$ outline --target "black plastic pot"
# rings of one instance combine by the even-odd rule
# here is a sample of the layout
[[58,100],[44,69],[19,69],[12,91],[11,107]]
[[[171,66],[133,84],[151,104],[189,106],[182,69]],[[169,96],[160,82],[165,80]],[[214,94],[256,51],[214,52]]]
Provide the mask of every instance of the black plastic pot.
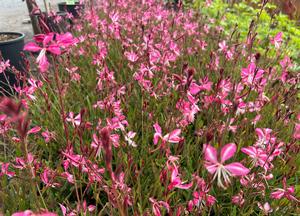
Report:
[[81,12],[84,8],[84,5],[83,4],[79,4],[79,2],[76,2],[76,3],[72,5],[68,4],[65,3],[67,2],[61,2],[63,3],[58,3],[58,7],[59,11],[63,12],[67,12],[72,14],[75,18],[78,18],[80,13],[80,10]]
[[[8,60],[10,61],[10,65],[15,67],[18,71],[23,72],[24,70],[24,61],[22,57],[21,52],[23,51],[25,34],[17,32],[0,32],[0,35],[16,35],[17,37],[16,39],[12,39],[5,41],[0,41],[0,51],[2,56],[4,60]],[[2,93],[3,94],[3,88],[5,93],[4,94],[6,94],[7,92],[12,93],[12,91],[11,91],[14,86],[18,82],[15,76],[15,74],[8,70],[6,70],[5,73],[1,73],[0,76],[0,93]]]

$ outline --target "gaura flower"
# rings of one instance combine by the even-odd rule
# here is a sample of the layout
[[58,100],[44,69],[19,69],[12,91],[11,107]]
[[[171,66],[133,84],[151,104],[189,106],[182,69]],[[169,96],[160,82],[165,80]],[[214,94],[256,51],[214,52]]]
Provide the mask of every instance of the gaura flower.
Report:
[[68,118],[67,116],[66,121],[71,122],[73,126],[73,127],[78,126],[81,124],[81,115],[79,114],[75,116],[73,112],[70,112]]
[[277,50],[278,49],[279,49],[283,41],[282,37],[283,35],[282,31],[281,33],[280,31],[275,37],[270,39],[271,44],[273,44]]
[[136,135],[136,132],[130,131],[126,134],[128,135],[125,135],[125,139],[128,144],[129,145],[133,147],[137,147],[137,145],[133,139]]
[[35,42],[30,42],[25,45],[24,48],[25,51],[35,52],[39,52],[39,54],[36,60],[42,73],[47,71],[49,67],[49,63],[46,54],[48,53],[47,52],[54,55],[59,55],[63,54],[61,49],[65,49],[76,43],[76,41],[73,37],[71,33],[67,32],[68,33],[60,34],[51,33],[47,34],[39,34],[34,36],[34,38]]
[[161,139],[163,143],[169,142],[172,143],[179,143],[179,142],[184,139],[180,137],[179,136],[181,132],[181,130],[180,129],[176,129],[172,131],[173,132],[167,134],[163,136],[162,134],[162,130],[158,123],[155,123],[153,126],[155,130],[155,132],[154,136],[153,141],[155,145],[158,143],[159,139]]
[[31,212],[33,211],[27,210],[23,212],[17,212],[11,215],[14,216],[57,216],[57,214],[55,213],[47,212],[35,213]]
[[270,214],[273,210],[268,202],[266,202],[263,206],[259,201],[258,203],[258,207],[262,210],[265,215],[269,215],[269,212]]
[[162,207],[166,208],[167,212],[169,212],[169,209],[170,207],[168,203],[163,201],[156,201],[155,199],[151,198],[149,198],[149,199],[152,204],[152,210],[154,215],[156,216],[160,216],[162,215],[160,210]]
[[283,188],[277,188],[272,192],[270,196],[274,199],[278,199],[287,198],[288,200],[300,202],[294,195],[295,193],[295,187],[293,186],[287,186],[286,182],[286,178],[284,178],[283,181]]
[[251,86],[255,84],[265,83],[264,82],[263,78],[265,71],[256,67],[255,63],[250,63],[247,68],[242,68],[241,75],[242,80],[243,84],[248,85],[246,86]]
[[41,43],[41,46],[34,42],[30,42],[25,45],[24,48],[25,51],[35,52],[39,52],[39,54],[36,60],[36,61],[39,65],[41,72],[45,72],[48,70],[49,64],[46,54],[48,52],[55,55],[60,55],[61,53],[61,51],[59,45],[54,42],[53,37],[54,39],[54,34],[52,33],[50,33],[46,35],[43,34],[37,35],[34,37],[35,42]]
[[232,143],[229,143],[224,146],[221,150],[220,155],[220,160],[218,160],[217,155],[217,149],[212,146],[208,144],[205,144],[203,148],[204,152],[205,164],[205,166],[209,173],[214,175],[213,180],[217,179],[217,184],[224,189],[230,184],[230,178],[228,177],[235,176],[243,176],[247,175],[250,171],[248,168],[244,167],[241,163],[237,162],[229,163],[231,164],[224,165],[225,161],[233,157],[236,151],[236,144]]
[[174,188],[184,189],[188,189],[194,184],[191,182],[187,184],[184,183],[180,178],[178,171],[178,167],[174,164],[174,166],[172,168],[171,178],[171,182],[168,187],[169,190],[172,190]]
[[245,147],[241,148],[241,151],[246,154],[252,159],[252,163],[255,167],[259,166],[265,169],[266,170],[268,170],[271,166],[268,161],[269,157],[264,150],[261,149],[257,147],[251,146],[247,147]]

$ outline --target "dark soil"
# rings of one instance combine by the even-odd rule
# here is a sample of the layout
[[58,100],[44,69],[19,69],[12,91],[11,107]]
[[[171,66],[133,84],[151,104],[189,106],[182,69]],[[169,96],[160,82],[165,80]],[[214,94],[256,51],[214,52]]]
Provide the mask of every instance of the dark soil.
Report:
[[12,34],[8,34],[0,33],[0,42],[4,42],[12,40],[17,38],[21,36],[20,35]]

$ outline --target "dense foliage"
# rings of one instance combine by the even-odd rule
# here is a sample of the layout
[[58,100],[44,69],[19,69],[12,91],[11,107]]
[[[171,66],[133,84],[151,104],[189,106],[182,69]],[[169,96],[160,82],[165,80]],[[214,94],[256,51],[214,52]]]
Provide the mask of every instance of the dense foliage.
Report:
[[[197,10],[201,10],[201,12],[211,18],[215,19],[215,23],[223,27],[226,34],[232,34],[233,29],[239,33],[241,38],[246,39],[248,34],[249,27],[253,21],[257,24],[255,27],[255,31],[257,34],[257,46],[260,52],[264,52],[266,45],[268,42],[270,37],[274,36],[279,32],[284,32],[285,43],[285,47],[284,51],[297,63],[297,69],[299,69],[300,45],[300,29],[296,20],[290,20],[287,15],[280,13],[277,7],[269,2],[262,10],[261,6],[262,0],[241,1],[233,5],[222,0],[216,0],[212,1],[210,7],[204,7],[205,1],[201,0],[195,0],[193,5]],[[274,57],[275,53],[273,52],[268,53]],[[191,6],[190,2],[187,6]],[[253,4],[249,4],[250,1]]]
[[[3,98],[0,102],[0,117],[2,141],[0,201],[3,213],[7,215],[43,215],[174,215],[283,215],[299,214],[299,145],[300,135],[299,72],[288,55],[287,31],[267,32],[261,36],[255,32],[265,30],[260,21],[256,20],[251,25],[240,23],[236,28],[213,12],[218,10],[219,1],[203,4],[199,10],[166,7],[161,1],[120,0],[116,1],[97,0],[97,5],[86,2],[84,16],[72,21],[69,33],[58,33],[50,32],[36,36],[24,48],[30,60],[26,65],[30,77],[20,77],[24,84],[14,87],[18,95],[14,98]],[[10,67],[3,62],[0,68],[3,72]],[[256,17],[266,17],[264,10],[260,10]],[[58,23],[62,18],[56,17]]]

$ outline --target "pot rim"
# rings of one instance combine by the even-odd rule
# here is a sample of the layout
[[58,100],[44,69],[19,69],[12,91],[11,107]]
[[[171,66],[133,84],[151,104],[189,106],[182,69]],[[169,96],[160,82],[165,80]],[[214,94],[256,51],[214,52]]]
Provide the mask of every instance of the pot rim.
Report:
[[11,39],[7,41],[0,41],[0,46],[3,45],[11,44],[22,40],[25,38],[25,34],[20,32],[1,32],[0,30],[0,34],[8,34],[8,35],[10,34],[15,35],[19,35],[19,37],[15,39]]
[[78,3],[80,2],[75,2],[75,4],[68,4],[65,2],[62,2],[58,3],[58,5],[69,6],[83,6],[83,4]]

